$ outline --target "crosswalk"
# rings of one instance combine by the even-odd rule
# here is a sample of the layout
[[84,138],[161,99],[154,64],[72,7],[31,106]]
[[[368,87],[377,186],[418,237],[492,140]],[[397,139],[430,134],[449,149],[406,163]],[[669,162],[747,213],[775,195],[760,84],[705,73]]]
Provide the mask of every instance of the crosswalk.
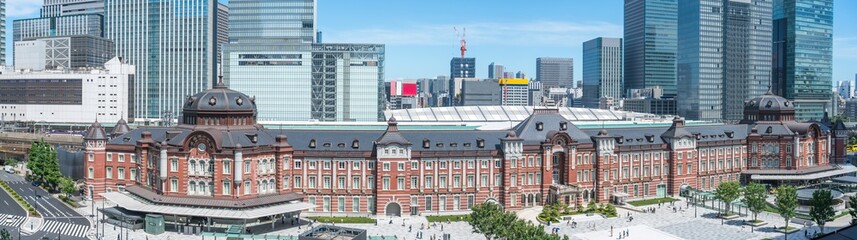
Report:
[[23,223],[26,219],[26,217],[22,216],[11,215],[5,214],[0,214],[0,225],[6,226],[17,227]]
[[88,230],[89,226],[75,224],[64,222],[60,222],[52,220],[46,220],[41,230],[42,231],[64,235],[73,236],[78,237],[85,238]]

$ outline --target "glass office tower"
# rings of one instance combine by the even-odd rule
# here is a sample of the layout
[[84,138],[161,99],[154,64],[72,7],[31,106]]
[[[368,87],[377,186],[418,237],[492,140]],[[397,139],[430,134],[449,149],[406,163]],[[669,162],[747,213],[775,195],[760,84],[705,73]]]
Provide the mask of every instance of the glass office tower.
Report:
[[559,87],[570,88],[574,87],[573,69],[573,58],[540,57],[536,59],[536,79],[543,84],[544,88]]
[[5,4],[5,0],[4,1],[0,1],[0,67],[5,66],[6,62],[5,63],[6,57],[6,16],[5,12],[6,8]]
[[611,38],[599,37],[583,43],[583,103],[586,108],[598,108],[601,97],[610,97],[617,100],[623,96],[622,70],[622,38]]
[[678,78],[677,113],[689,119],[715,121],[737,121],[743,118],[744,101],[764,94],[770,84],[770,80],[771,38],[771,2],[763,0],[690,0],[679,1],[678,54],[677,64]]
[[775,0],[774,5],[774,44],[773,49],[774,55],[773,62],[774,90],[784,97],[795,101],[796,117],[799,120],[821,119],[825,110],[830,109],[829,105],[832,92],[832,51],[833,19],[833,0]]
[[678,10],[678,26],[677,91],[677,113],[689,119],[718,121],[722,118],[723,50],[723,0],[689,0],[679,1]]
[[258,98],[259,121],[377,121],[383,118],[383,73],[384,45],[368,44],[354,44],[316,43],[316,0],[263,1],[259,0],[231,0],[229,4],[229,43],[223,46],[223,67],[224,81],[233,89]]
[[637,89],[652,88],[658,86],[662,88],[665,96],[676,96],[676,67],[678,0],[626,0],[624,7],[624,49],[625,53],[624,64],[625,89]]
[[176,118],[180,112],[185,98],[193,94],[210,88],[217,76],[216,65],[216,0],[106,0],[105,5],[105,31],[107,38],[113,40],[116,46],[116,54],[123,57],[127,63],[135,65],[138,69],[137,74],[135,100],[136,118],[160,119],[165,117]]
[[770,86],[771,70],[771,48],[772,44],[770,40],[772,35],[772,2],[767,0],[725,0],[724,5],[724,44],[723,103],[723,119],[729,121],[738,121],[743,119],[744,101],[763,95]]

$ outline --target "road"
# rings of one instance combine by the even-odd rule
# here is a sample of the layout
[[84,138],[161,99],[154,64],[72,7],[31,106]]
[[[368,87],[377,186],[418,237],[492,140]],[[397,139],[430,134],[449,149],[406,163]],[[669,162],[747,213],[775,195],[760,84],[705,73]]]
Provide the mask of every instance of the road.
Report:
[[[25,239],[39,239],[46,237],[53,239],[59,238],[66,239],[84,239],[89,228],[90,224],[89,220],[82,216],[71,208],[42,189],[34,186],[19,176],[2,172],[0,175],[0,179],[6,181],[12,189],[24,198],[30,205],[34,206],[43,218],[43,223],[39,231]],[[18,204],[11,201],[10,204]],[[18,207],[22,212],[24,211]]]
[[12,197],[4,190],[0,189],[0,211],[0,229],[4,229],[10,233],[13,238],[17,239],[18,235],[18,227],[22,224],[26,217],[26,211],[18,205]]

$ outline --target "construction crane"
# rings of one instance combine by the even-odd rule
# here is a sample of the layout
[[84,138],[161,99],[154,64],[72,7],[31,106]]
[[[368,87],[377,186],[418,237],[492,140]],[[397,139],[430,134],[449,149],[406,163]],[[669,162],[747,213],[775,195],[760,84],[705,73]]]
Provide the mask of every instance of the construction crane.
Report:
[[461,58],[463,59],[467,50],[466,46],[466,42],[465,38],[466,34],[466,28],[462,28],[462,30],[460,33],[456,27],[454,27],[455,32],[457,37],[460,38],[460,48]]

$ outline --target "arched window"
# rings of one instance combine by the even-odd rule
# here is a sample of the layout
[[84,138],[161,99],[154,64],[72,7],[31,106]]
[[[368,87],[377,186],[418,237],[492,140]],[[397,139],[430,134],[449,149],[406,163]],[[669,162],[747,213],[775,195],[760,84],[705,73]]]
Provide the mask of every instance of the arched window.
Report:
[[199,192],[200,194],[204,194],[208,192],[207,188],[207,184],[205,182],[201,181],[199,183],[198,181],[198,186]]
[[88,178],[94,178],[94,169],[91,167],[89,167],[88,170]]
[[197,169],[196,162],[195,160],[190,160],[192,161],[189,161],[190,168],[190,172],[192,173],[196,173]]
[[194,181],[190,181],[189,184],[189,188],[188,193],[191,194],[196,194],[197,188],[196,182]]

